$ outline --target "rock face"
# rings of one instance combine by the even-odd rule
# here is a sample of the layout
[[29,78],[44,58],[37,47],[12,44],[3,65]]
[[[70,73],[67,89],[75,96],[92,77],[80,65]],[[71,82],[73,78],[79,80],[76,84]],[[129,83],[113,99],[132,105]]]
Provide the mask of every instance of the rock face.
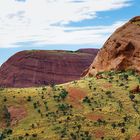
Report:
[[0,71],[0,86],[3,87],[26,87],[39,86],[53,84],[58,84],[68,82],[70,81],[79,79],[81,74],[83,70],[87,68],[91,63],[98,51],[97,49],[82,49],[75,52],[69,51],[45,51],[41,50],[35,51],[23,51],[18,53],[13,56],[6,62],[1,66]]
[[132,19],[127,23],[115,31],[111,37],[107,40],[103,47],[99,52],[91,65],[84,73],[83,75],[85,75],[90,76],[95,75],[99,72],[105,71],[116,70],[122,70],[133,69],[139,72],[140,72],[140,16],[136,17],[135,17]]

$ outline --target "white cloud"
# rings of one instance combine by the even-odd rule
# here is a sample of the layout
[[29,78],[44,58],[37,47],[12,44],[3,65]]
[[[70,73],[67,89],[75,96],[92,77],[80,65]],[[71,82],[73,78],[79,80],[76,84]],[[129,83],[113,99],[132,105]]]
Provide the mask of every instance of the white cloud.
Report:
[[23,0],[1,0],[0,3],[0,47],[17,47],[16,43],[21,42],[27,42],[34,41],[40,44],[99,44],[103,43],[109,34],[116,28],[122,24],[122,22],[116,23],[110,26],[103,26],[79,27],[73,28],[65,25],[71,22],[78,22],[87,19],[92,19],[97,17],[96,13],[100,11],[104,11],[118,9],[130,5],[130,0],[26,0],[24,3]]

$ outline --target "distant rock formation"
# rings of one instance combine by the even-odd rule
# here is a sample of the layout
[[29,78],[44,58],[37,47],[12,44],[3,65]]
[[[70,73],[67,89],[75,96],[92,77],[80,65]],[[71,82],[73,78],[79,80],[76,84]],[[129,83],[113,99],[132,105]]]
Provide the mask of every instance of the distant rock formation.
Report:
[[78,52],[91,54],[95,56],[96,56],[98,51],[99,51],[99,49],[95,49],[88,48],[84,49],[80,49],[76,51]]
[[45,51],[41,50],[35,51],[36,50],[28,51],[23,51],[18,53],[13,56],[6,62],[1,66],[0,71],[0,86],[3,87],[29,87],[46,85],[55,84],[59,84],[79,79],[82,72],[85,69],[90,65],[92,61],[95,57],[98,51],[97,49],[81,49],[75,52],[71,51],[63,51],[59,50],[55,51]]
[[127,23],[115,31],[111,36],[106,42],[103,47],[99,52],[93,62],[89,68],[90,69],[85,70],[83,74],[84,75],[90,76],[95,75],[99,72],[105,71],[116,70],[122,70],[133,69],[139,72],[140,72],[140,16],[137,16],[132,19]]

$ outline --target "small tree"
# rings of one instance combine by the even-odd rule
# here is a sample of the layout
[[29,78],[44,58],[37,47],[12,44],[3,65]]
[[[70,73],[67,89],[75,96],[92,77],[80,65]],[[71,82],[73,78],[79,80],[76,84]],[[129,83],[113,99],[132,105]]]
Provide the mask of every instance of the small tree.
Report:
[[60,93],[59,95],[63,100],[67,97],[68,93],[64,88]]
[[122,133],[125,133],[125,129],[123,127],[121,130]]
[[83,100],[83,103],[91,103],[90,99],[86,96]]
[[5,103],[7,100],[7,98],[5,96],[3,100]]
[[106,91],[105,95],[106,94],[110,99],[112,96],[112,92],[110,91]]
[[67,104],[60,104],[59,103],[58,108],[60,111],[64,111],[68,109],[69,109],[69,105]]
[[10,126],[11,118],[10,112],[9,112],[7,107],[5,105],[3,109],[4,113],[4,116],[7,128],[8,127]]
[[64,88],[58,95],[54,95],[54,100],[58,102],[65,99],[67,97],[68,93]]
[[29,97],[28,95],[27,101],[30,102],[32,100],[30,95]]
[[0,140],[4,140],[4,137],[2,132],[0,132]]
[[136,96],[132,94],[130,96],[129,94],[129,98],[131,99],[132,102],[133,100],[135,97]]
[[140,77],[137,78],[139,83],[140,85]]
[[33,104],[35,110],[37,107],[37,103],[36,102],[34,103]]

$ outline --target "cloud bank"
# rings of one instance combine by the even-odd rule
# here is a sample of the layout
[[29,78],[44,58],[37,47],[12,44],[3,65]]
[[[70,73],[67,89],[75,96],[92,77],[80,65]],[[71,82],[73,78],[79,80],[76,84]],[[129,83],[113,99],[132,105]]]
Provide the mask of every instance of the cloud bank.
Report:
[[89,19],[93,19],[97,18],[97,13],[105,11],[116,10],[131,5],[130,0],[1,0],[0,3],[0,48],[18,47],[21,42],[33,42],[37,44],[77,44],[86,44],[99,45],[103,43],[107,39],[108,35],[114,31],[118,27],[123,24],[123,21],[116,22],[112,25],[108,26],[98,26],[72,27],[70,25],[71,22],[75,22],[79,23],[85,20]]

